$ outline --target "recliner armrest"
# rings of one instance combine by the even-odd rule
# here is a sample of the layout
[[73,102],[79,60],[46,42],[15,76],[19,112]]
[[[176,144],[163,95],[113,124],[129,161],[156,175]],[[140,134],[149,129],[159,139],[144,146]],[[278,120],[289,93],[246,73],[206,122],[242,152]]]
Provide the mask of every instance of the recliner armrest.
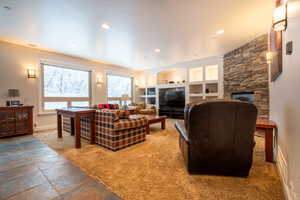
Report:
[[186,133],[186,129],[184,128],[183,124],[177,121],[176,123],[175,121],[175,126],[178,131],[184,140],[188,143],[189,143],[189,139]]

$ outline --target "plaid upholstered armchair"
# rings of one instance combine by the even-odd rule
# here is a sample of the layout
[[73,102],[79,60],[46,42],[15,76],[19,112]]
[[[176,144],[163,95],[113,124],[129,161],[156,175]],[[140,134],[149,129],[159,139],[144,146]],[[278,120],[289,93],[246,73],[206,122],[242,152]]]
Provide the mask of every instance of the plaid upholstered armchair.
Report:
[[[97,110],[95,118],[96,136],[96,144],[111,150],[116,151],[129,146],[145,141],[146,137],[146,129],[147,121],[145,117],[141,117],[134,119],[121,119],[119,114],[120,110],[100,109],[102,110]],[[81,118],[81,137],[85,139],[89,139],[90,134],[89,119],[87,118]],[[64,130],[70,133],[70,119],[64,117]]]

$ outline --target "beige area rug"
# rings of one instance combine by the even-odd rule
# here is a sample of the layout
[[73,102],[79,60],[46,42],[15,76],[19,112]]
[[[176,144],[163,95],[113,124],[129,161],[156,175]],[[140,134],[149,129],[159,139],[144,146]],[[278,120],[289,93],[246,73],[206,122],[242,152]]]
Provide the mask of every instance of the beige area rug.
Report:
[[173,120],[167,120],[167,130],[161,131],[158,124],[151,128],[151,134],[147,136],[146,142],[141,143],[117,152],[111,152],[99,146],[86,144],[80,149],[73,149],[74,142],[72,136],[65,136],[63,140],[57,139],[55,131],[36,134],[34,135],[59,152],[65,157],[85,171],[90,175],[96,178],[103,183],[113,191],[126,200],[230,200],[283,200],[284,198],[280,179],[275,164],[265,162],[264,153],[264,138],[255,137],[257,144],[255,149],[253,166],[248,178],[243,178],[203,175],[189,175],[186,170],[178,145],[178,135]]

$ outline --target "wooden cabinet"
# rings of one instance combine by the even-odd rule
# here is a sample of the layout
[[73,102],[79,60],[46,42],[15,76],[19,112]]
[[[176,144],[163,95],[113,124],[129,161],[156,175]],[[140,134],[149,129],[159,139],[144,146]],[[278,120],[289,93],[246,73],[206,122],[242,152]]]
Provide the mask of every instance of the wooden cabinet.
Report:
[[33,106],[17,106],[15,107],[0,107],[0,137],[4,136],[8,136],[22,134],[32,134],[33,132]]

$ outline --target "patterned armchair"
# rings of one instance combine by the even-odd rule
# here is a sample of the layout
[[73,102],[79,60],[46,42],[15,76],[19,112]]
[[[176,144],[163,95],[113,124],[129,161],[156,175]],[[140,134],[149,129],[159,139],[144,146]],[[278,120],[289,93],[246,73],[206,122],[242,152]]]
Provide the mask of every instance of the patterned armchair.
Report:
[[[95,118],[95,126],[96,138],[95,143],[112,151],[116,151],[138,143],[145,141],[146,137],[146,132],[147,118],[141,117],[134,119],[120,119],[119,114],[119,110],[113,110],[103,109],[101,110],[97,110]],[[89,139],[90,133],[89,118],[81,118],[81,137],[85,139]],[[70,118],[63,118],[64,126],[63,130],[70,133]]]

